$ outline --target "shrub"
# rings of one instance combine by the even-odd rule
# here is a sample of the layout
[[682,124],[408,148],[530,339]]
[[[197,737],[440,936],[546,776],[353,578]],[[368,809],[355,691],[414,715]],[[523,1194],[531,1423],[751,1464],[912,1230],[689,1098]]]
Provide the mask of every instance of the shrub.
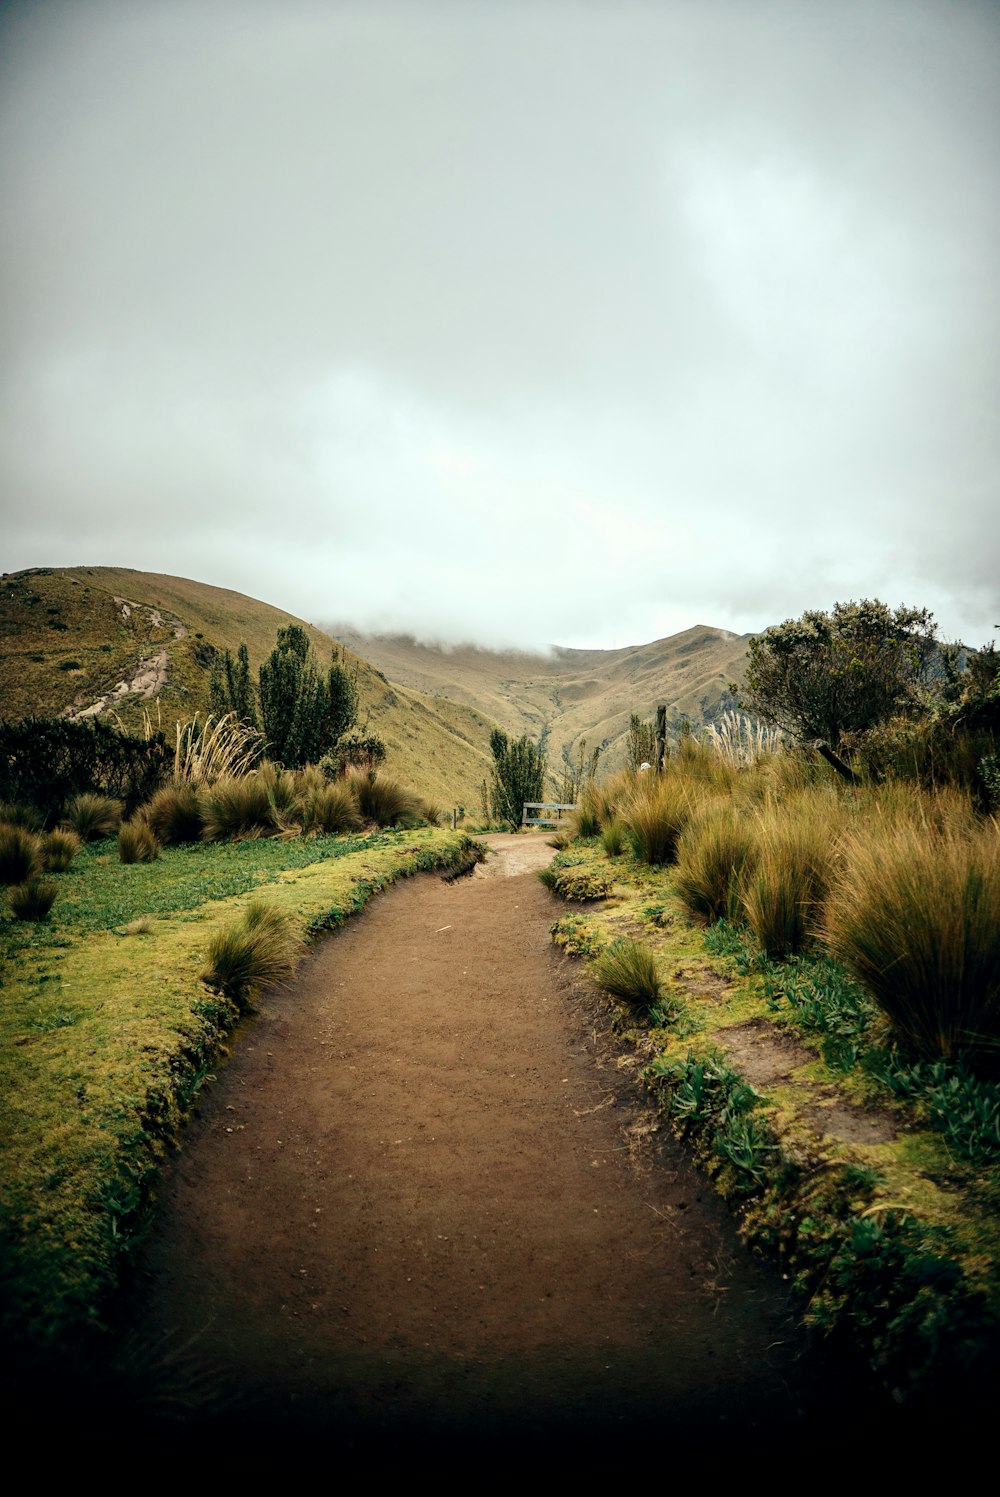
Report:
[[747,811],[726,802],[707,807],[688,823],[678,839],[676,881],[678,892],[690,911],[711,921],[723,918],[733,922],[741,914],[741,887],[756,858],[756,842],[753,823]]
[[661,992],[654,954],[648,946],[630,939],[620,939],[615,941],[599,955],[594,964],[594,973],[601,986],[612,995],[640,1007],[648,1007],[659,1000]]
[[320,786],[306,789],[302,794],[300,805],[300,814],[303,834],[341,834],[359,829],[362,823],[357,804],[349,786],[342,782],[324,782]]
[[197,841],[201,836],[204,823],[197,790],[192,783],[182,781],[164,787],[158,791],[142,809],[142,816],[160,842],[167,845]]
[[46,918],[58,894],[58,884],[54,881],[33,877],[22,883],[9,889],[8,896],[11,913],[14,919],[25,921],[40,921]]
[[648,773],[638,781],[623,810],[622,817],[636,859],[651,865],[661,865],[674,861],[678,838],[691,812],[692,798],[690,790],[681,778],[673,774],[653,775]]
[[208,962],[201,981],[245,1007],[260,987],[285,981],[292,975],[304,945],[289,916],[261,901],[252,901],[238,920],[216,933],[209,944]]
[[153,862],[159,855],[160,849],[158,841],[148,824],[142,819],[122,824],[118,837],[118,852],[120,861],[124,864],[134,864],[140,862]]
[[35,835],[22,826],[10,825],[0,825],[0,884],[9,885],[20,884],[38,874],[41,869],[41,843]]
[[64,821],[84,842],[110,837],[117,831],[124,813],[124,806],[120,800],[92,793],[83,793],[73,797],[68,803],[64,811]]
[[70,866],[73,858],[82,845],[81,840],[75,832],[63,829],[58,829],[43,835],[41,847],[43,864],[46,871],[63,872]]
[[848,843],[843,870],[828,900],[824,936],[831,952],[873,996],[905,1043],[919,1053],[944,1056],[1000,1042],[1000,836],[993,822],[970,833],[948,826],[935,830],[901,822],[877,824]]
[[199,792],[199,803],[203,824],[201,836],[207,841],[270,836],[280,830],[267,779],[256,774],[240,777],[224,777]]
[[742,909],[759,945],[771,957],[800,950],[815,932],[833,868],[839,824],[833,813],[836,802],[827,796],[805,797],[789,808],[770,808],[756,816],[756,855],[750,859],[742,887]]
[[377,776],[374,771],[362,771],[351,775],[348,782],[354,794],[362,820],[383,827],[394,825],[402,820],[419,814],[419,808],[413,795],[394,780]]
[[55,821],[67,801],[86,792],[124,801],[129,812],[150,797],[168,771],[171,753],[162,734],[152,733],[146,737],[132,736],[101,720],[73,722],[62,719],[28,719],[0,724],[0,798],[35,805],[47,824]]

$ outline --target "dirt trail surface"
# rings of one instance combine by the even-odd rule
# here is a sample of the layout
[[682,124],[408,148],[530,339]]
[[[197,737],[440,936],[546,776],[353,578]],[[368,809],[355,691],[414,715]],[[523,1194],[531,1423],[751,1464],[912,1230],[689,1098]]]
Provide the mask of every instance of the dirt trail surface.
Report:
[[529,870],[552,858],[543,837],[492,838],[493,862],[453,885],[429,875],[397,887],[312,953],[291,992],[270,994],[201,1107],[163,1192],[133,1322],[146,1342],[190,1343],[196,1359],[219,1370],[206,1407],[191,1416],[230,1433],[252,1431],[255,1441],[315,1438],[365,1452],[475,1450],[591,1453],[639,1433],[721,1439],[796,1426],[816,1375],[779,1280],[745,1254],[719,1201],[654,1123],[627,1068],[618,1067],[600,1003],[575,964],[552,949],[548,930],[560,907]]

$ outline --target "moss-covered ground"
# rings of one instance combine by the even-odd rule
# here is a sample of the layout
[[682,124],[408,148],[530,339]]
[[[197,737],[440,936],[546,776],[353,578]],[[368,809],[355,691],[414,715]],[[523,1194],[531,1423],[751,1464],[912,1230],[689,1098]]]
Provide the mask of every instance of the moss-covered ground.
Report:
[[652,869],[627,858],[609,859],[596,840],[574,843],[555,860],[565,890],[599,902],[572,904],[553,926],[553,939],[589,962],[618,938],[641,941],[656,954],[662,997],[651,1011],[611,999],[615,1022],[670,1128],[685,1139],[739,1218],[743,1236],[754,1246],[778,1255],[803,1293],[809,1323],[859,1342],[900,1399],[981,1384],[998,1371],[1000,1213],[1000,1086],[952,1068],[914,1065],[896,1052],[891,1036],[869,1001],[828,958],[806,955],[785,963],[764,960],[740,929],[697,925],[676,895],[670,869]]
[[201,983],[209,939],[255,896],[293,915],[306,935],[340,924],[383,887],[418,870],[453,865],[469,845],[460,834],[427,828],[354,836],[168,847],[156,863],[122,866],[112,841],[87,846],[59,878],[60,894],[47,921],[36,924],[0,921],[3,958],[0,993],[0,1218],[4,1324],[11,1342],[40,1353],[73,1343],[87,1327],[99,1327],[136,1233],[160,1162],[239,1016],[236,1006]]

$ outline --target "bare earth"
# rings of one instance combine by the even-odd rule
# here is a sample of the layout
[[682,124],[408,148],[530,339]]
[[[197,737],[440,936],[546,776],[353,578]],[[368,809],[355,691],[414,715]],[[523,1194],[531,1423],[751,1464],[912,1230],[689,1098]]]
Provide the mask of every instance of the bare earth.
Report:
[[489,866],[451,885],[429,875],[397,887],[312,953],[291,991],[271,993],[203,1102],[163,1193],[133,1312],[137,1337],[190,1347],[197,1362],[215,1370],[201,1406],[193,1396],[187,1423],[229,1437],[251,1433],[260,1450],[287,1438],[380,1455],[428,1451],[596,1455],[637,1435],[682,1436],[692,1459],[731,1443],[801,1431],[830,1391],[830,1374],[805,1346],[779,1276],[749,1257],[719,1201],[655,1124],[627,1065],[618,1065],[599,997],[551,943],[548,928],[562,908],[524,867],[547,864],[552,852],[538,835],[490,839],[498,854]]

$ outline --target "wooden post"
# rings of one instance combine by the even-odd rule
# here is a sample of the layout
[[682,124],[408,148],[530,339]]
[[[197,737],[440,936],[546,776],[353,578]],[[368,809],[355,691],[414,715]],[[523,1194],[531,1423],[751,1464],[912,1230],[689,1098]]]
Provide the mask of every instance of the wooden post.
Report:
[[666,705],[658,705],[656,716],[656,744],[655,767],[658,774],[662,772],[664,763],[666,743]]
[[457,808],[453,808],[451,815],[451,828],[454,832],[457,828]]

